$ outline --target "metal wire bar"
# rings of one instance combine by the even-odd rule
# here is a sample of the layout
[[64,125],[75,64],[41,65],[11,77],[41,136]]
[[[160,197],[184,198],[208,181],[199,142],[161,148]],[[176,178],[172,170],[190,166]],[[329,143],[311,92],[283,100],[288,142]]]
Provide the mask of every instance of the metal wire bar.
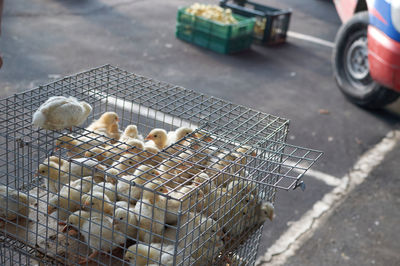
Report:
[[[267,114],[160,81],[130,73],[110,65],[106,65],[60,79],[52,83],[0,100],[0,197],[0,259],[3,264],[30,264],[34,261],[74,265],[94,262],[98,265],[154,264],[163,265],[200,265],[209,264],[254,265],[259,241],[268,206],[272,206],[277,189],[289,190],[298,187],[305,172],[321,157],[321,152],[286,144],[289,120]],[[85,123],[71,132],[46,130],[33,128],[31,123],[32,115],[43,102],[53,95],[72,96],[89,103],[94,109]],[[144,137],[157,128],[170,135],[164,144],[158,141],[142,143],[140,137],[120,139],[120,133],[129,126],[135,126]],[[114,112],[119,118],[114,136],[105,131],[91,130],[88,126],[106,112]],[[179,130],[188,130],[186,134],[173,140]]]

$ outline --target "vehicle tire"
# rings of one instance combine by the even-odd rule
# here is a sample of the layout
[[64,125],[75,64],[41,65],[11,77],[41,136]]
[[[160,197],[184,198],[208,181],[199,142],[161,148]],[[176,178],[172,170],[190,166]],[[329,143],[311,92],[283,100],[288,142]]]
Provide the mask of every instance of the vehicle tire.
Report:
[[350,20],[341,26],[336,36],[335,41],[332,58],[332,63],[335,79],[342,93],[352,102],[364,108],[379,108],[393,102],[399,97],[398,93],[375,82],[371,77],[369,72],[367,40],[367,32],[369,21],[368,11],[364,11],[354,15]]

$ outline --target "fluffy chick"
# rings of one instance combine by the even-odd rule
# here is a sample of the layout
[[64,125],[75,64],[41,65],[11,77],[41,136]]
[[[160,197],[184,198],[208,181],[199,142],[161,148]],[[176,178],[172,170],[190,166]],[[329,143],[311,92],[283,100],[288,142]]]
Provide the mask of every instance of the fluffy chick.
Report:
[[165,205],[160,196],[158,193],[162,193],[168,193],[168,190],[154,181],[151,181],[145,185],[142,197],[135,205],[135,211],[138,215],[139,235],[140,240],[149,243],[158,238],[156,235],[161,235],[163,231],[165,224]]
[[187,141],[181,140],[182,139],[193,132],[193,129],[186,127],[181,127],[173,131],[168,132],[168,138],[169,144],[178,143],[185,146],[189,144]]
[[272,203],[268,201],[262,201],[262,202],[257,204],[255,209],[256,219],[256,223],[259,225],[263,224],[268,218],[271,222],[273,220],[274,214],[274,207]]
[[94,158],[106,164],[111,165],[120,159],[122,155],[126,153],[131,154],[135,154],[140,153],[143,149],[144,145],[142,141],[135,139],[130,139],[124,144],[119,143],[112,145],[108,145],[104,147],[94,147],[84,153],[85,157]]
[[169,145],[168,137],[167,132],[163,129],[157,128],[150,131],[150,132],[145,139],[145,140],[152,141],[157,148],[161,151],[162,150]]
[[130,203],[135,203],[139,200],[143,190],[142,186],[150,180],[154,180],[159,176],[159,172],[155,169],[150,166],[146,165],[140,165],[135,171],[132,176],[127,176],[121,177],[125,180],[118,182],[117,186],[118,200],[122,200],[132,202]]
[[50,97],[47,101],[43,103],[33,115],[32,123],[39,128],[50,130],[59,130],[72,127],[81,125],[87,118],[92,111],[92,107],[86,102],[80,101],[73,97],[55,96],[54,97]]
[[114,217],[114,226],[115,224],[117,230],[133,239],[136,239],[137,235],[137,217],[135,213],[134,212],[134,205],[128,204],[125,206],[121,206],[121,204],[116,204],[116,206]]
[[107,254],[111,254],[113,250],[117,248],[126,241],[126,237],[116,230],[115,229],[113,223],[113,219],[109,217],[102,215],[98,216],[88,212],[82,212],[78,213],[73,213],[74,218],[68,218],[68,224],[74,223],[79,223],[79,231],[83,236],[88,245],[93,252],[86,258],[81,258],[78,264],[84,264],[95,258],[99,252],[103,252]]
[[81,201],[83,202],[84,208],[86,210],[97,211],[95,212],[103,213],[103,212],[110,215],[113,215],[114,207],[114,206],[113,202],[109,199],[107,195],[101,192],[94,192],[90,194],[86,194],[82,195]]
[[83,157],[85,151],[95,147],[99,147],[103,146],[107,139],[97,136],[78,136],[68,135],[64,135],[55,140],[56,151],[61,148],[67,149],[67,156],[75,158],[79,158]]
[[[141,266],[146,265],[152,266],[157,265],[164,265],[169,266],[178,265],[185,265],[183,266],[190,265],[188,258],[184,263],[181,251],[182,250],[178,250],[179,255],[175,255],[175,245],[163,245],[155,243],[150,244],[152,245],[140,244],[136,244],[129,247],[124,256],[124,260],[125,260],[131,265],[137,265]],[[191,259],[192,263],[195,259]],[[175,264],[174,261],[174,256],[175,257]]]
[[141,141],[144,141],[144,139],[142,135],[138,133],[138,130],[136,125],[128,125],[125,129],[119,141],[122,142],[126,142],[131,139],[137,139]]
[[105,167],[99,164],[98,160],[84,158],[74,159],[70,162],[56,156],[49,156],[43,163],[39,165],[38,174],[46,178],[47,178],[47,187],[49,191],[54,192],[59,192],[59,184],[61,188],[64,184],[68,184],[70,181],[74,181],[79,178],[92,175],[101,179],[104,177],[104,174],[98,170],[105,171]]
[[61,220],[65,220],[71,212],[78,210],[83,202],[81,198],[83,194],[89,192],[95,183],[93,177],[88,176],[81,179],[76,180],[72,182],[68,185],[63,186],[60,192],[49,197],[48,214],[50,214],[57,210],[58,213],[58,218]]
[[[0,217],[11,221],[17,219],[18,217],[22,217],[28,219],[29,213],[29,203],[27,195],[24,193],[6,186],[2,185],[0,187]],[[0,221],[0,226],[3,226],[4,221]]]
[[196,213],[190,212],[181,216],[178,238],[177,237],[177,227],[168,227],[164,233],[164,244],[173,244],[177,243],[178,247],[184,249],[189,242],[193,252],[192,255],[195,259],[202,258],[198,261],[206,262],[206,261],[210,262],[223,247],[222,235],[223,236],[222,230],[216,221],[206,216]]
[[112,139],[113,139],[117,136],[114,135],[119,133],[119,126],[118,128],[119,117],[117,113],[113,112],[104,112],[100,117],[100,118],[92,122],[86,129],[97,133],[104,134],[108,137]]
[[203,198],[204,196],[203,192],[195,187],[189,186],[184,186],[175,191],[171,191],[168,196],[172,197],[168,199],[165,197],[160,197],[160,202],[161,200],[163,206],[167,208],[166,217],[166,223],[171,224],[175,224],[178,220],[179,214],[182,213],[188,212],[189,210],[202,209],[202,203],[204,202]]

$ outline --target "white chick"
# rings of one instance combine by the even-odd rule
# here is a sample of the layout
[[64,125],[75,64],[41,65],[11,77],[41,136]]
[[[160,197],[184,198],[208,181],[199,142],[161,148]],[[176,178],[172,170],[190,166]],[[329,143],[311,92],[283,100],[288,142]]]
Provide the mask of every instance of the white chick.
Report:
[[[118,230],[125,235],[129,236],[132,240],[137,238],[137,217],[135,213],[134,212],[134,205],[128,204],[126,207],[116,203],[116,207],[114,217],[114,225],[115,225],[117,230]],[[117,207],[117,205],[119,205],[119,207]]]
[[92,188],[92,192],[99,192],[104,194],[107,195],[108,199],[113,202],[115,202],[117,199],[117,194],[116,185],[108,182],[102,182],[95,184]]
[[165,231],[163,235],[164,244],[177,244],[179,248],[185,248],[192,251],[192,256],[197,259],[202,258],[198,261],[206,262],[204,261],[211,261],[215,256],[223,247],[223,243],[222,238],[223,234],[221,229],[216,221],[204,215],[196,213],[191,212],[181,215],[179,233],[177,236],[177,227],[168,227]]
[[[138,266],[146,265],[150,266],[159,265],[171,266],[176,265],[180,265],[184,266],[189,265],[195,261],[192,257],[189,263],[189,258],[186,258],[185,262],[183,262],[182,254],[180,249],[178,249],[178,255],[175,256],[175,245],[163,245],[155,243],[150,244],[152,245],[140,244],[136,244],[129,247],[124,256],[124,260],[126,260],[131,265],[140,265]],[[174,257],[176,257],[175,264],[174,261]]]
[[86,194],[82,195],[81,202],[83,202],[84,208],[85,210],[89,210],[98,212],[102,213],[103,212],[110,215],[113,215],[114,207],[114,203],[109,199],[107,195],[101,192],[94,192],[91,194]]
[[[81,210],[79,210],[70,214],[67,218],[64,226],[61,231],[64,233],[68,231],[69,235],[77,235],[83,223],[88,222],[88,221],[93,214],[89,212]],[[59,223],[61,225],[65,223]]]
[[136,125],[128,125],[125,129],[119,141],[122,142],[126,142],[130,139],[137,139],[141,141],[144,141],[144,139],[142,135],[138,133],[138,130]]
[[143,192],[142,198],[136,203],[135,207],[135,211],[138,215],[139,234],[139,239],[147,243],[150,243],[157,239],[162,234],[165,224],[165,205],[161,199],[161,196],[157,193],[168,193],[168,190],[153,180],[145,185]]
[[174,224],[177,222],[179,214],[182,213],[188,212],[189,210],[202,209],[204,201],[203,199],[204,195],[202,191],[197,189],[191,186],[183,186],[177,191],[171,191],[168,196],[172,197],[168,199],[165,197],[160,197],[160,202],[161,200],[163,206],[167,208],[166,217],[166,223],[170,224]]
[[56,211],[57,211],[57,217],[59,220],[63,220],[67,219],[70,214],[75,211],[79,209],[80,207],[79,201],[77,202],[68,198],[71,196],[67,193],[70,191],[64,191],[62,190],[66,187],[63,187],[59,194],[55,194],[49,197],[47,214],[51,214]]
[[[146,165],[140,165],[135,171],[132,176],[123,176],[124,181],[121,180],[117,185],[117,190],[118,200],[123,200],[128,201],[132,203],[136,203],[139,199],[142,193],[142,188],[147,181],[155,179],[159,176],[159,172],[155,169],[150,166]],[[135,185],[132,185],[134,181]]]
[[58,210],[58,218],[61,220],[65,220],[71,212],[78,210],[83,202],[81,198],[83,194],[89,192],[95,183],[93,177],[88,176],[81,179],[76,180],[72,182],[68,185],[63,186],[59,194],[55,194],[49,197],[48,214],[54,213],[53,212]]
[[116,230],[114,230],[113,219],[109,217],[105,216],[99,216],[86,212],[79,212],[81,213],[74,212],[68,219],[68,224],[74,224],[79,223],[79,232],[83,235],[84,239],[88,244],[92,252],[87,258],[81,258],[78,264],[85,264],[96,257],[100,251],[108,254],[112,253],[113,250],[117,248],[126,241],[126,237]]
[[38,174],[46,178],[47,178],[47,187],[49,191],[53,192],[57,192],[60,190],[59,187],[61,188],[64,184],[68,184],[70,181],[74,181],[81,177],[94,175],[98,179],[102,179],[104,176],[104,174],[98,170],[102,170],[105,171],[105,167],[99,164],[97,160],[85,158],[74,159],[70,162],[56,156],[49,156],[43,163],[39,165]]
[[[0,187],[0,217],[11,221],[17,219],[18,217],[22,217],[28,219],[29,213],[29,203],[27,195],[24,193],[6,186],[2,185]],[[0,221],[0,226],[4,226],[4,221]]]
[[124,173],[122,175],[120,171],[114,168],[110,168],[106,170],[106,176],[105,178],[106,182],[112,183],[113,184],[117,184],[117,178],[120,178],[129,174]]
[[50,130],[61,130],[66,128],[70,128],[81,125],[87,118],[92,111],[92,107],[87,103],[82,101],[80,103],[75,97],[53,96],[55,97],[50,97],[47,101],[43,103],[33,115],[32,123],[39,128]]

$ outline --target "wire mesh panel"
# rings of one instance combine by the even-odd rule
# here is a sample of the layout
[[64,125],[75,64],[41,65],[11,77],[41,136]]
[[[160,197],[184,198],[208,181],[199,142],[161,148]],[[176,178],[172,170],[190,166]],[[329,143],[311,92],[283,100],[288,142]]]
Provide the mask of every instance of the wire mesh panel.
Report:
[[[50,84],[0,100],[0,142],[1,250],[0,257],[4,264],[44,262],[72,265],[82,264],[115,265],[201,265],[214,264],[249,265],[254,264],[263,224],[267,218],[271,218],[276,189],[291,189],[299,186],[303,175],[320,156],[321,152],[285,144],[289,121],[186,89],[137,75],[107,65],[62,79]],[[69,131],[38,129],[32,126],[32,115],[50,96],[72,96],[91,105],[94,109],[84,124]]]

